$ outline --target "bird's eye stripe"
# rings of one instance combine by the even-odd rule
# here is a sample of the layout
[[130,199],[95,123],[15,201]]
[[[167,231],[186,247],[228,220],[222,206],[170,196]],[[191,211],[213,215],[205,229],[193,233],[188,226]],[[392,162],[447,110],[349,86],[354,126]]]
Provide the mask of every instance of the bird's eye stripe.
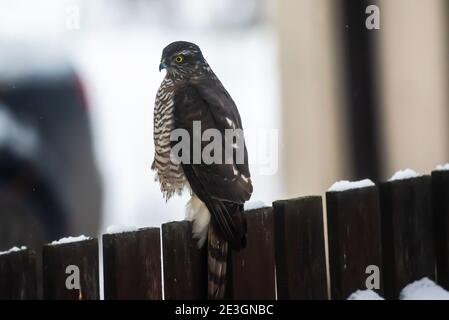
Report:
[[192,55],[195,53],[189,50],[184,50],[179,52],[178,51],[177,55]]

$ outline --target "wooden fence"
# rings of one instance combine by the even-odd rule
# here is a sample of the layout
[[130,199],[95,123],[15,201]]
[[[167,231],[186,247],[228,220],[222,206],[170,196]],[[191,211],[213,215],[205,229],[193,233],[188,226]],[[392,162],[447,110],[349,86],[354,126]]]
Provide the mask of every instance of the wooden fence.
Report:
[[[427,276],[449,290],[449,171],[435,171],[430,175],[404,180],[384,182],[374,186],[337,192],[326,192],[327,229],[323,222],[323,202],[320,196],[304,197],[273,202],[273,206],[247,211],[248,243],[244,250],[233,254],[230,268],[229,299],[329,299],[345,299],[354,291],[366,288],[367,266],[377,266],[380,271],[380,287],[377,291],[386,298],[396,299],[404,285]],[[195,242],[191,237],[191,223],[183,221],[163,224],[161,228],[144,228],[137,231],[102,235],[104,299],[163,299],[205,299],[207,283],[207,255],[205,249],[198,250]],[[99,299],[99,248],[97,238],[83,241],[43,247],[43,291],[45,299]],[[36,299],[36,255],[28,249],[0,255],[0,299]],[[71,264],[79,267],[80,289],[66,289],[67,269]],[[326,259],[324,229],[328,232],[328,259]]]

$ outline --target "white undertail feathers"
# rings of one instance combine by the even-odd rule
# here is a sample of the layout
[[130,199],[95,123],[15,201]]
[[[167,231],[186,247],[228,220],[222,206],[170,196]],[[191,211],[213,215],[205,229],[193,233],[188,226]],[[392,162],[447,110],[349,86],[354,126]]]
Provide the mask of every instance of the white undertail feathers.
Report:
[[193,237],[198,240],[198,247],[201,248],[205,242],[207,238],[208,227],[210,222],[210,213],[204,202],[199,199],[194,193],[191,198],[188,202],[186,206],[186,215],[185,219],[192,222],[192,229]]

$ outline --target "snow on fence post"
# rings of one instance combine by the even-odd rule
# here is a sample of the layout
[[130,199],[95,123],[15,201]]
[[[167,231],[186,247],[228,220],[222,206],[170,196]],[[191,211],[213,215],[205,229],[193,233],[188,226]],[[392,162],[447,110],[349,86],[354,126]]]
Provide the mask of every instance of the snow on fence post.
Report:
[[[329,253],[330,283],[331,287],[331,298],[339,300],[347,299],[350,295],[357,290],[367,289],[367,278],[372,274],[376,277],[372,279],[374,287],[369,287],[382,293],[382,264],[381,241],[381,227],[378,189],[368,180],[364,180],[370,183],[359,187],[333,191],[332,187],[326,194]],[[378,272],[375,276],[373,272]]]
[[19,249],[17,250],[13,250],[0,254],[0,300],[20,300],[37,299],[36,267],[36,257],[34,252],[28,249]]
[[201,250],[198,249],[196,240],[192,238],[192,234],[191,223],[187,221],[178,221],[162,224],[163,262],[164,284],[164,296],[166,300],[171,300],[206,299],[207,295],[207,256],[206,252],[207,244],[205,244]]
[[278,299],[328,299],[327,292],[327,285],[323,219],[322,200],[320,195],[273,202],[274,214],[276,273]]
[[247,244],[245,248],[239,251],[233,253],[232,262],[232,279],[233,299],[248,299],[252,300],[259,299],[276,299],[275,276],[275,262],[274,239],[273,209],[270,207],[263,208],[245,211],[245,215],[247,223]]
[[141,299],[147,299],[158,300],[162,299],[161,262],[161,253],[160,232],[160,228],[144,228],[135,231],[105,234],[103,236],[103,254],[104,286],[104,296],[105,300]]
[[420,176],[416,177],[385,182],[380,184],[380,202],[382,222],[382,237],[384,261],[384,271],[385,299],[398,299],[400,290],[410,283],[425,277],[435,280],[435,254],[433,216],[431,202],[431,176]]
[[437,170],[432,172],[432,203],[435,221],[436,251],[437,273],[438,283],[447,290],[449,290],[449,170]]
[[63,241],[64,239],[52,244],[47,244],[43,246],[43,285],[44,299],[49,300],[92,300],[99,299],[99,272],[98,265],[99,261],[98,254],[98,241],[94,238],[87,238],[75,242]]

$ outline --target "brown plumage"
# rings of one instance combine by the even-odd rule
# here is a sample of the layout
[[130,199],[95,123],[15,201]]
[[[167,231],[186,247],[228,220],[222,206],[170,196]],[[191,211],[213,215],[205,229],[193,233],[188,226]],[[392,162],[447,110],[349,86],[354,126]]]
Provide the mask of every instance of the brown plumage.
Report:
[[[162,191],[167,199],[185,187],[190,189],[192,197],[187,218],[193,221],[194,236],[198,238],[200,245],[208,236],[208,295],[210,299],[220,299],[225,296],[228,273],[228,265],[231,249],[238,250],[246,245],[246,227],[243,211],[244,202],[250,198],[253,189],[249,169],[247,152],[243,137],[243,145],[235,146],[233,141],[229,142],[225,138],[225,130],[242,131],[242,126],[240,116],[233,100],[206,62],[198,46],[190,42],[177,41],[164,48],[160,68],[168,70],[157,94],[154,118],[155,159],[153,166]],[[200,162],[194,162],[193,148],[191,143],[189,160],[179,165],[173,164],[169,154],[178,141],[170,141],[170,131],[177,129],[182,129],[188,132],[190,137],[194,139],[194,122],[201,122],[201,134],[210,129],[218,130],[221,134],[223,149],[232,142],[233,153],[229,159],[224,151],[221,163],[205,163],[202,158]],[[200,136],[201,144],[201,152],[211,141],[203,141]],[[243,161],[238,161],[237,150],[243,150]],[[204,213],[210,216],[210,224]]]
[[226,293],[227,272],[228,254],[229,253],[228,246],[228,242],[222,238],[212,224],[210,224],[208,232],[208,299],[222,299]]

